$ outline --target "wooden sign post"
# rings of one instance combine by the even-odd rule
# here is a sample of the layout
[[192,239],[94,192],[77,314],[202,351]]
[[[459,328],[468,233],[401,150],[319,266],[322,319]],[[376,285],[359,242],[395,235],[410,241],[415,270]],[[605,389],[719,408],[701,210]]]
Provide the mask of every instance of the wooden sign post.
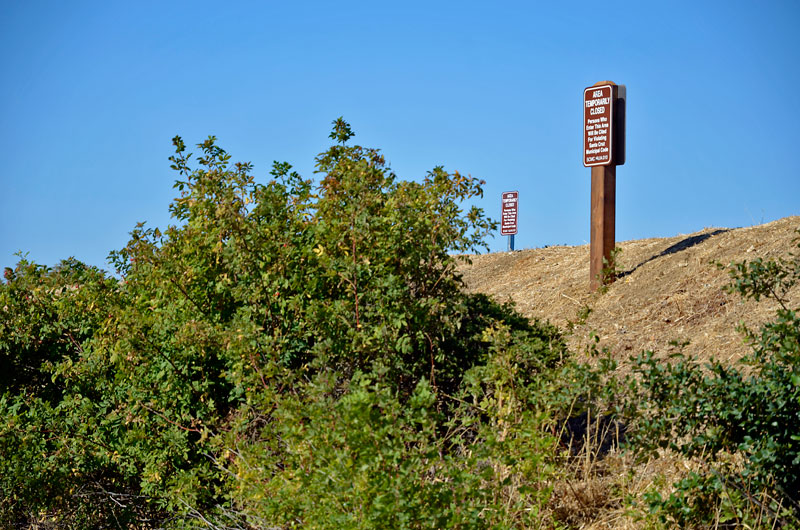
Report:
[[590,247],[590,288],[593,292],[602,285],[614,282],[613,250],[615,246],[616,170],[616,166],[624,164],[625,152],[625,88],[610,81],[602,81],[584,90],[583,157],[583,165],[591,168],[591,224]]

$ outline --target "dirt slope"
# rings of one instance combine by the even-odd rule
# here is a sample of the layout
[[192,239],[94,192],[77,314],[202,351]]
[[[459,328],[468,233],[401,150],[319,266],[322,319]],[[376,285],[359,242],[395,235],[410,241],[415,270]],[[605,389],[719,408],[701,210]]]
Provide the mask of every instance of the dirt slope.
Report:
[[[757,226],[736,229],[708,228],[689,235],[620,242],[617,268],[622,271],[621,277],[602,294],[589,294],[589,247],[553,247],[471,256],[472,264],[462,266],[462,273],[469,290],[490,294],[500,301],[513,300],[524,315],[552,322],[566,329],[570,321],[575,323],[574,333],[567,335],[572,351],[584,352],[590,332],[595,331],[600,336],[600,345],[609,347],[617,359],[625,359],[644,350],[667,353],[672,350],[670,341],[689,342],[683,351],[705,359],[714,357],[731,361],[749,351],[735,327],[742,321],[753,328],[773,317],[777,303],[744,301],[739,296],[725,293],[722,288],[728,283],[728,273],[713,264],[782,256],[798,248],[792,243],[800,224],[800,215]],[[790,293],[793,307],[800,306],[800,285]],[[592,310],[582,324],[579,319],[579,312],[586,307]]]

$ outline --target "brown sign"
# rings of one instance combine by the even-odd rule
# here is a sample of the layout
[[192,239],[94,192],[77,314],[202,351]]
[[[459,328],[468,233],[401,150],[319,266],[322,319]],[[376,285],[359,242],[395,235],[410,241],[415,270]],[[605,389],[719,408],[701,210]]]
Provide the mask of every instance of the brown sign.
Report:
[[587,167],[613,164],[613,153],[612,146],[613,136],[612,132],[614,91],[612,85],[591,86],[584,90],[584,120],[583,165]]
[[517,232],[518,191],[502,192],[501,225],[501,235],[515,235]]

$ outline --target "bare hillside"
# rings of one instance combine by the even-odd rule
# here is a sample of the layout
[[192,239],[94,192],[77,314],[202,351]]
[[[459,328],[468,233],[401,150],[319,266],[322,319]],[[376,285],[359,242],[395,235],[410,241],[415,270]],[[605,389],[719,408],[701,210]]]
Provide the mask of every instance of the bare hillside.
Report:
[[[619,360],[644,351],[669,352],[671,341],[690,342],[683,351],[704,358],[737,359],[749,350],[735,328],[741,321],[754,328],[772,317],[777,305],[770,301],[756,303],[722,291],[729,279],[727,271],[719,269],[715,264],[782,256],[796,248],[793,242],[800,227],[800,216],[793,216],[762,225],[738,229],[708,228],[689,235],[620,242],[617,269],[622,271],[619,279],[602,294],[589,294],[589,246],[555,247],[471,256],[472,264],[463,266],[462,271],[469,290],[490,294],[500,301],[513,300],[524,315],[552,322],[566,329],[571,321],[575,331],[567,337],[574,352],[584,351],[591,330],[600,336],[600,345],[609,347]],[[791,293],[794,308],[800,305],[800,286]],[[579,316],[586,308],[591,310],[584,322]]]

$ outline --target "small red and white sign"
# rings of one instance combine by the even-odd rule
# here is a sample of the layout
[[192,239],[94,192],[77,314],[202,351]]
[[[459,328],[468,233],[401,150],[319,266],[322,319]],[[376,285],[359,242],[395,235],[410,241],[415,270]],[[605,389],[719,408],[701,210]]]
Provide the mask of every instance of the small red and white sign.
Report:
[[518,191],[502,192],[501,207],[501,235],[515,235],[518,230],[517,226],[518,212]]

